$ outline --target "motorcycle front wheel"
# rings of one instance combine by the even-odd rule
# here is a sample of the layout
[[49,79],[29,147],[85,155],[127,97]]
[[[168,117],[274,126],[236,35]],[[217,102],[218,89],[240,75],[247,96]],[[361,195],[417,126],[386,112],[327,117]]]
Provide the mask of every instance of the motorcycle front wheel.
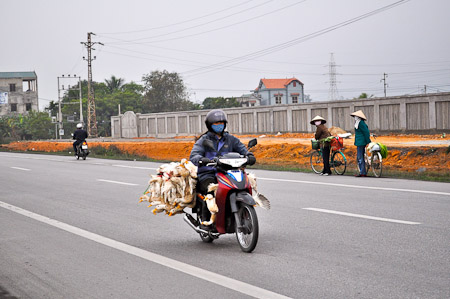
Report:
[[238,214],[242,227],[242,229],[236,225],[236,237],[242,251],[249,253],[253,251],[256,247],[259,235],[259,226],[257,216],[253,206],[242,203],[239,209]]

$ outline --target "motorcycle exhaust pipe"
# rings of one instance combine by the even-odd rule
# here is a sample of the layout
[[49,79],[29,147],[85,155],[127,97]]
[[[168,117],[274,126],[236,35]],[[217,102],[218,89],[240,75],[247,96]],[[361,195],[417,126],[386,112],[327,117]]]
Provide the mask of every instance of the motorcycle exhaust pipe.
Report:
[[[198,233],[210,234],[209,231],[204,230],[192,223],[197,221],[189,214],[185,213],[184,217],[183,218],[186,223],[193,229]],[[220,234],[212,233],[211,232],[212,235],[216,235],[218,236]]]

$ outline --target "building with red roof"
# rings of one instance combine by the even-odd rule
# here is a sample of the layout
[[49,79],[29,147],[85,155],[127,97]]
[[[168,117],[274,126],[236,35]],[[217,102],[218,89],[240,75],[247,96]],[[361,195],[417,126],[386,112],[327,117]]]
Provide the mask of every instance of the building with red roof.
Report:
[[296,78],[287,78],[285,79],[261,79],[258,86],[254,91],[255,95],[260,99],[260,105],[272,105],[291,104],[295,104],[304,103],[304,85],[301,81]]

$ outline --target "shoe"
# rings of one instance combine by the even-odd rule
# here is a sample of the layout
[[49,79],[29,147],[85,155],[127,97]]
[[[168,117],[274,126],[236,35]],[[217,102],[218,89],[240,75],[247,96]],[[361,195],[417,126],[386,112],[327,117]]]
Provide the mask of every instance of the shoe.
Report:
[[355,175],[355,177],[367,177],[367,175],[363,174],[359,174]]
[[332,174],[326,173],[321,174],[324,176],[328,176]]
[[319,175],[323,176],[325,174],[323,173],[319,173]]

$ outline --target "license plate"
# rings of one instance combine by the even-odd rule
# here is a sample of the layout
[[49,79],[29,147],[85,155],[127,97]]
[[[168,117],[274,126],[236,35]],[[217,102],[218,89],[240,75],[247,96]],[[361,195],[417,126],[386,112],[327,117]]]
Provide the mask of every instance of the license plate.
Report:
[[87,149],[89,147],[86,145],[82,145],[82,149]]

